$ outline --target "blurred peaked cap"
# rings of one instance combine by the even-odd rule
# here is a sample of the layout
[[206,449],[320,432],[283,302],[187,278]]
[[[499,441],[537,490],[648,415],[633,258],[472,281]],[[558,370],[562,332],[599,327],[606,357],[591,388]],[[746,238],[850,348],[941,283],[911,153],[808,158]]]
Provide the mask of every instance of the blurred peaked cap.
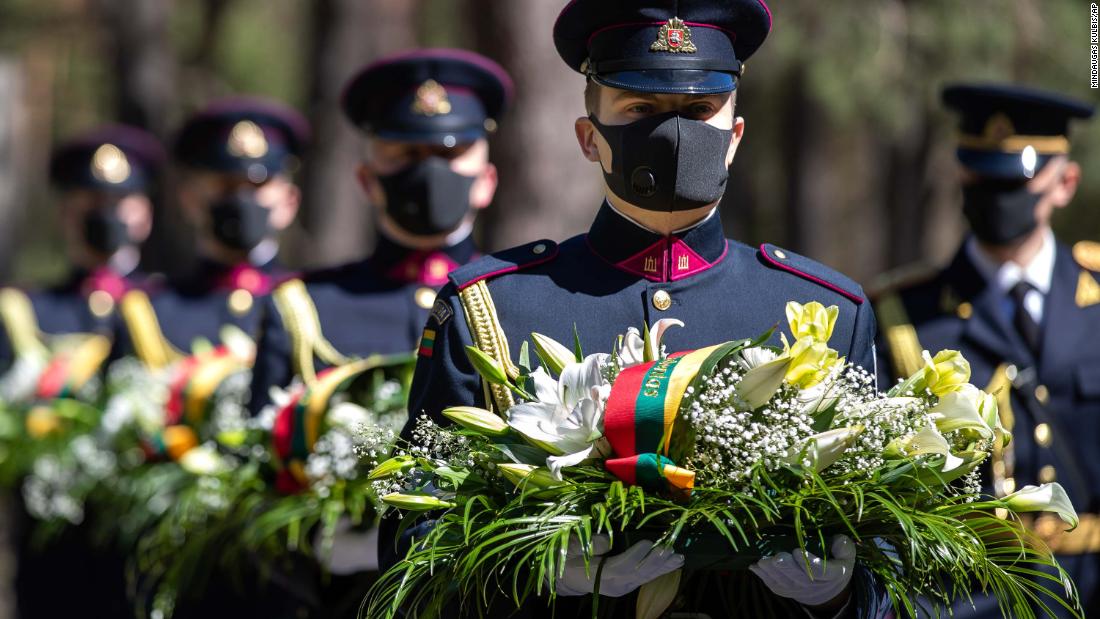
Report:
[[66,190],[83,188],[122,192],[143,191],[153,180],[167,157],[159,141],[151,133],[133,126],[117,124],[101,126],[63,142],[53,152],[50,163],[50,179],[59,189]]
[[559,55],[573,69],[604,85],[627,90],[656,93],[687,93],[710,94],[734,91],[744,68],[744,64],[762,44],[771,30],[773,16],[763,0],[572,0],[562,11],[554,27],[554,39]]
[[293,172],[310,136],[309,122],[298,112],[289,106],[269,99],[250,97],[232,97],[214,101],[187,119],[177,134],[172,153],[178,162],[193,168],[226,173],[242,173],[259,183],[280,172]]
[[513,98],[514,88],[512,80],[502,67],[490,59],[469,51],[454,49],[423,49],[382,58],[366,67],[347,83],[342,98],[342,107],[348,119],[369,135],[396,141],[452,145],[472,142],[495,130],[497,123]]
[[1060,94],[1011,84],[957,84],[946,87],[942,94],[944,104],[960,114],[957,156],[963,165],[982,175],[999,178],[1030,178],[1052,158],[1070,152],[1069,127],[1071,120],[1091,118],[1095,107]]

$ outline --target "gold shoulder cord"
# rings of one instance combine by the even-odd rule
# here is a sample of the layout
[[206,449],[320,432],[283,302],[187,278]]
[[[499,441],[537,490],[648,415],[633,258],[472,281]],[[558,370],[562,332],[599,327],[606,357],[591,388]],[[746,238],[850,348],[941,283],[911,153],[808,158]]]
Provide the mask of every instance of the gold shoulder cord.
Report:
[[885,337],[895,372],[895,378],[906,378],[923,367],[922,348],[915,328],[911,323],[899,295],[895,293],[885,294],[875,305],[877,317]]
[[[1001,425],[1010,433],[1014,431],[1014,415],[1011,403],[1012,382],[1008,373],[1009,363],[1002,363],[994,372],[990,382],[984,391],[996,397]],[[1012,492],[1014,488],[1006,487],[1006,480],[1013,478],[1015,460],[1012,442],[1003,447],[1000,440],[995,440],[991,456],[991,468],[994,486],[995,494],[1000,497]]]
[[154,369],[163,368],[181,358],[183,354],[174,348],[163,334],[153,306],[147,294],[139,290],[132,290],[123,297],[120,308],[137,356],[148,366]]
[[[481,281],[459,292],[468,325],[475,345],[482,351],[502,363],[508,376],[513,380],[519,377],[519,370],[511,361],[507,339],[500,324],[494,304],[485,281]],[[502,413],[512,407],[515,403],[514,397],[508,387],[501,385],[489,385],[487,391],[498,412]]]
[[351,359],[340,353],[324,336],[317,310],[303,281],[298,278],[281,284],[273,293],[273,299],[282,319],[283,325],[291,340],[291,361],[295,374],[301,377],[308,386],[316,383],[315,357],[332,366],[340,366],[350,363]]
[[18,356],[33,355],[44,357],[48,355],[48,350],[40,337],[39,327],[33,306],[28,296],[22,291],[12,288],[2,288],[0,292],[0,316],[2,320],[14,353]]

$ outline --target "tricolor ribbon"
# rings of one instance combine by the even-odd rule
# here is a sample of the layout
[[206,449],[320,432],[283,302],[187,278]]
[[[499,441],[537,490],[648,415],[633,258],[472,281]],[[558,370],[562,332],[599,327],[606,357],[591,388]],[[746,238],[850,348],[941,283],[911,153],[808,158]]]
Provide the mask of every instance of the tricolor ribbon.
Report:
[[675,354],[663,359],[622,370],[612,388],[605,414],[605,434],[616,456],[604,462],[607,469],[628,484],[641,486],[652,491],[672,491],[676,493],[690,493],[694,483],[694,472],[677,466],[672,458],[683,452],[685,446],[673,446],[674,430],[684,395],[706,361],[721,345]]

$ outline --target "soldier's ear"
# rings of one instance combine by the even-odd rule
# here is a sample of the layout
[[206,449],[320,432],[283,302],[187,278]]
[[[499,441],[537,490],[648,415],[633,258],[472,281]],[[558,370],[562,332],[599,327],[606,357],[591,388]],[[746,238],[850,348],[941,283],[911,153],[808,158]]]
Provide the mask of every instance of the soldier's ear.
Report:
[[379,205],[383,204],[384,196],[377,175],[369,165],[361,161],[356,168],[356,177],[359,184],[369,201],[374,204]]
[[1080,165],[1076,162],[1070,160],[1066,165],[1064,170],[1053,191],[1053,203],[1056,208],[1062,208],[1068,205],[1073,200],[1080,182],[1082,173]]
[[734,117],[733,130],[731,142],[726,157],[726,166],[727,168],[731,166],[740,142],[743,136],[745,125],[745,120],[741,117]]
[[594,125],[588,117],[580,117],[575,122],[575,131],[577,139],[583,155],[588,161],[595,162],[600,162],[600,151],[598,143],[599,134]]
[[491,163],[487,163],[483,171],[478,175],[477,179],[471,189],[470,204],[473,209],[482,209],[487,207],[491,203],[498,185],[498,172],[496,166]]

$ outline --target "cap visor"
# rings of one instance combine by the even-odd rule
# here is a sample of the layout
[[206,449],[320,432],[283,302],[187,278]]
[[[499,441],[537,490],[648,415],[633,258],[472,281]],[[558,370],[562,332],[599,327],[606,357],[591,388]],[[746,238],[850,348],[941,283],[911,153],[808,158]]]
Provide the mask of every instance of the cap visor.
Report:
[[717,94],[731,92],[737,88],[737,79],[733,74],[719,71],[692,70],[648,69],[649,70],[628,71],[604,74],[594,76],[595,81],[603,85],[619,89],[650,93],[697,94]]
[[387,130],[374,132],[374,136],[381,139],[397,142],[408,143],[440,145],[449,147],[459,144],[468,144],[476,141],[486,136],[486,131],[478,129],[471,128],[458,131],[444,132],[424,132]]
[[1026,166],[1027,161],[1021,153],[1009,153],[973,150],[967,149],[957,149],[957,156],[961,165],[970,170],[984,177],[1004,179],[1028,179],[1033,177],[1053,158],[1049,155],[1037,155],[1031,167]]

